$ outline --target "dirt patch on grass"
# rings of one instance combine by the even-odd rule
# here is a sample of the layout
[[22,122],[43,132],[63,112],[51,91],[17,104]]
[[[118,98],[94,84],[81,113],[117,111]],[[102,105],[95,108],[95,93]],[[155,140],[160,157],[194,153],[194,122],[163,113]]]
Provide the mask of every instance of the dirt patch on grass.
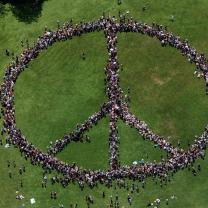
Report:
[[170,139],[176,139],[177,137],[177,131],[174,121],[170,118],[166,118],[164,122],[162,127],[163,135],[167,137],[170,137]]
[[152,80],[153,80],[155,84],[159,85],[163,85],[165,83],[164,80],[163,80],[158,76],[152,76]]
[[153,74],[151,77],[151,78],[155,84],[161,86],[167,83],[171,80],[171,77],[169,77],[165,78],[165,79],[160,77],[159,75]]

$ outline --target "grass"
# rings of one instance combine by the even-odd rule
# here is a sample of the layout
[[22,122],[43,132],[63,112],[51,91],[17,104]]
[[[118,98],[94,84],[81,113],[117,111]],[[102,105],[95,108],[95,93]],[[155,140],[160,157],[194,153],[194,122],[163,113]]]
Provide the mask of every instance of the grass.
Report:
[[[19,78],[15,90],[16,114],[18,126],[33,144],[45,151],[50,141],[54,141],[73,129],[78,122],[82,122],[98,109],[106,99],[104,92],[104,68],[107,57],[104,35],[100,32],[82,36],[66,42],[56,44],[40,55]],[[136,34],[119,34],[118,57],[124,68],[120,73],[121,85],[124,91],[129,87],[131,91],[130,96],[131,100],[130,107],[133,113],[148,123],[153,130],[161,135],[169,136],[172,143],[176,144],[179,138],[183,147],[187,148],[187,143],[193,141],[194,135],[199,135],[202,131],[207,122],[208,112],[208,99],[205,93],[203,80],[194,78],[193,73],[194,67],[188,63],[176,50],[169,48],[162,48],[157,40]],[[131,15],[135,18],[148,23],[154,21],[160,24],[167,25],[170,31],[189,39],[190,43],[200,51],[208,55],[207,26],[208,17],[207,12],[208,2],[204,0],[187,0],[183,1],[175,0],[158,0],[150,1],[124,0],[121,6],[117,6],[117,1],[97,0],[84,1],[60,0],[50,0],[43,4],[42,16],[37,21],[30,24],[20,22],[9,12],[0,18],[0,74],[2,79],[4,69],[11,59],[3,54],[6,48],[17,54],[22,50],[19,41],[27,39],[32,43],[43,31],[44,27],[55,28],[57,19],[62,23],[72,18],[75,22],[95,20],[104,12],[117,15],[119,10],[124,11],[129,10]],[[86,194],[92,194],[95,199],[94,207],[98,208],[107,207],[111,195],[115,196],[118,191],[121,207],[128,207],[127,200],[128,191],[100,186],[92,190],[86,187],[82,193],[76,184],[71,185],[65,189],[58,185],[48,185],[47,189],[41,189],[42,168],[33,166],[22,158],[18,150],[14,148],[6,149],[0,146],[0,208],[18,208],[24,203],[27,207],[42,208],[58,207],[58,203],[63,203],[67,208],[72,203],[78,203],[78,207],[86,207],[85,198]],[[132,207],[145,207],[148,201],[153,201],[157,198],[164,200],[172,195],[177,195],[177,200],[171,200],[168,207],[173,208],[207,208],[208,204],[207,158],[203,161],[196,161],[202,166],[202,170],[195,178],[188,170],[180,171],[168,185],[161,187],[149,179],[144,190],[137,181],[140,190],[139,194],[133,194],[133,202]],[[72,143],[61,153],[56,156],[60,159],[69,162],[75,162],[84,168],[103,169],[108,168],[108,117],[97,124],[88,134],[92,140],[91,143]],[[135,160],[144,159],[149,161],[160,160],[161,155],[166,155],[161,150],[153,148],[152,144],[141,139],[135,130],[127,127],[119,120],[120,152],[120,158],[123,164],[130,164]],[[12,180],[8,176],[7,160],[16,161],[17,168],[11,167]],[[15,197],[15,190],[20,190],[26,198],[18,202]],[[50,199],[50,193],[53,189],[58,192],[58,199],[54,201]],[[26,167],[26,172],[22,177],[18,173],[18,169],[23,163]],[[29,204],[29,199],[33,197],[38,201],[34,206]],[[80,56],[84,50],[88,57],[83,61]],[[176,17],[176,22],[170,22],[169,19],[172,14]],[[102,191],[106,191],[106,198],[102,200]],[[147,4],[147,10],[142,13],[142,7]],[[19,187],[21,179],[23,180],[23,188]],[[167,207],[163,201],[161,207]],[[133,183],[129,181],[129,186]]]

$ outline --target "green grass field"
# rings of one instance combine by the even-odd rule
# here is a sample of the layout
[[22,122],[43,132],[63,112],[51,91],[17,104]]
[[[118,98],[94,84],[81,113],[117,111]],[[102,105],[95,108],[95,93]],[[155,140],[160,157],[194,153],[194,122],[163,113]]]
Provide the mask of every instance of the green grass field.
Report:
[[[62,43],[58,43],[41,54],[18,79],[15,89],[17,125],[32,143],[45,152],[50,141],[54,141],[73,129],[77,123],[82,122],[92,114],[97,111],[106,99],[104,91],[104,68],[106,64],[107,54],[103,32],[97,32],[77,37]],[[190,64],[175,50],[171,48],[162,48],[157,40],[137,34],[118,34],[118,58],[124,69],[120,73],[121,87],[126,92],[130,87],[130,108],[133,113],[147,122],[156,133],[170,137],[171,142],[176,145],[179,139],[184,148],[193,141],[195,135],[200,135],[208,121],[208,98],[205,94],[204,81],[193,76],[194,66]],[[192,45],[199,51],[208,55],[208,0],[202,0],[139,0],[123,0],[121,6],[117,5],[117,0],[57,0],[49,0],[44,2],[41,15],[36,21],[29,23],[19,22],[9,9],[9,5],[5,6],[8,11],[0,17],[0,75],[2,80],[5,68],[11,61],[11,57],[7,57],[4,53],[6,48],[18,55],[22,50],[20,42],[26,39],[32,44],[43,32],[45,25],[54,30],[57,26],[57,20],[63,23],[71,19],[75,22],[95,20],[104,13],[117,16],[119,11],[123,12],[127,11],[136,19],[150,24],[154,22],[168,26],[168,30],[189,40]],[[78,203],[78,207],[83,208],[87,207],[85,200],[86,194],[93,194],[95,202],[92,207],[99,208],[108,207],[111,194],[114,198],[118,192],[121,208],[129,207],[127,200],[128,191],[123,189],[107,188],[101,185],[93,190],[88,188],[81,191],[76,184],[70,184],[65,190],[62,186],[48,184],[47,189],[41,188],[41,183],[43,170],[39,167],[33,166],[22,158],[18,150],[12,147],[8,149],[0,146],[0,208],[20,208],[23,203],[26,207],[41,208],[58,208],[59,203],[63,203],[67,208],[72,204]],[[208,208],[208,157],[203,161],[199,161],[194,165],[201,164],[202,169],[195,178],[188,170],[179,171],[167,186],[161,187],[150,179],[143,190],[141,183],[135,182],[139,187],[140,192],[132,194],[133,200],[132,208],[144,208],[149,201],[153,202],[157,197],[163,200],[160,207],[179,208]],[[61,153],[56,156],[60,159],[69,162],[75,162],[84,168],[99,169],[108,169],[108,118],[103,120],[88,133],[92,141],[91,143],[72,143]],[[160,160],[161,155],[166,155],[161,150],[155,149],[151,143],[145,141],[134,131],[119,120],[120,150],[120,157],[122,164],[130,164],[134,161],[143,158],[147,161]],[[25,197],[22,201],[15,200],[15,193],[18,189]],[[18,172],[19,168],[23,163],[26,167],[26,173],[20,176]],[[7,168],[7,160],[16,162],[17,168]],[[50,200],[50,191],[56,191],[58,195],[57,200]],[[164,201],[174,195],[178,198],[170,200],[168,207]],[[86,61],[82,60],[80,56],[83,50],[86,54]],[[29,202],[30,198],[35,198],[36,202],[33,206]],[[170,15],[175,15],[175,22],[170,21]],[[8,170],[12,170],[12,180],[8,176]],[[101,197],[104,190],[106,194],[105,200]],[[148,8],[145,12],[141,10],[144,5]],[[23,187],[19,187],[22,179]],[[149,157],[145,158],[148,152]],[[133,184],[129,180],[129,185]]]

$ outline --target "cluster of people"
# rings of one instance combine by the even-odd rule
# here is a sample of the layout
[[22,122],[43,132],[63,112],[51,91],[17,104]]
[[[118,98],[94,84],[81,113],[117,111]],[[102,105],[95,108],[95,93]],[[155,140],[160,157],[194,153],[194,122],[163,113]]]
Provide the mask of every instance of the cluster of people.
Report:
[[[8,142],[18,147],[21,153],[26,159],[30,158],[32,165],[39,165],[46,170],[55,170],[59,173],[63,174],[63,178],[58,181],[64,186],[73,181],[78,181],[82,186],[85,182],[92,187],[99,183],[109,183],[116,179],[138,179],[143,180],[149,176],[166,178],[169,171],[175,172],[180,169],[185,167],[192,163],[199,157],[204,158],[204,153],[208,140],[208,128],[206,128],[203,134],[198,138],[195,141],[188,151],[173,147],[166,139],[155,134],[150,130],[145,122],[141,121],[129,112],[127,103],[123,100],[124,96],[119,85],[119,78],[118,74],[119,68],[119,64],[117,60],[117,51],[116,47],[117,39],[116,34],[119,32],[136,32],[158,38],[163,46],[169,45],[178,49],[190,62],[195,64],[199,73],[203,73],[208,87],[208,64],[203,54],[197,53],[196,49],[192,48],[189,44],[187,40],[183,41],[180,37],[174,35],[166,30],[163,26],[154,24],[151,26],[144,23],[134,21],[131,17],[130,19],[123,18],[118,21],[114,18],[106,17],[102,16],[100,19],[94,22],[82,23],[73,26],[71,21],[54,31],[46,29],[43,36],[40,36],[34,46],[25,49],[19,58],[18,57],[7,67],[3,82],[0,91],[0,97],[2,106],[3,124],[2,134],[7,133],[10,137]],[[107,40],[107,47],[109,58],[105,69],[106,77],[106,91],[109,101],[101,107],[101,110],[90,117],[82,124],[78,124],[75,130],[71,133],[58,140],[50,148],[48,153],[44,153],[31,144],[16,126],[14,98],[14,88],[16,81],[19,76],[28,66],[31,61],[38,57],[41,51],[46,49],[50,46],[59,41],[64,41],[83,34],[103,30]],[[70,165],[55,158],[54,155],[64,149],[71,141],[81,141],[85,132],[94,125],[108,113],[110,117],[109,148],[109,159],[110,169],[106,171],[81,169],[75,164]],[[167,160],[163,160],[159,163],[145,163],[140,165],[124,166],[120,165],[118,159],[119,154],[118,151],[119,140],[117,128],[117,119],[120,118],[127,124],[137,129],[144,139],[152,141],[161,148],[167,151],[169,156]]]
[[[161,204],[162,200],[158,198],[155,200],[153,201],[155,202],[148,202],[147,207],[146,205],[147,208],[152,207],[157,208],[161,207]],[[166,198],[164,201],[166,205],[169,205],[169,201],[172,200],[174,200],[178,198],[174,195],[173,194],[170,198]]]

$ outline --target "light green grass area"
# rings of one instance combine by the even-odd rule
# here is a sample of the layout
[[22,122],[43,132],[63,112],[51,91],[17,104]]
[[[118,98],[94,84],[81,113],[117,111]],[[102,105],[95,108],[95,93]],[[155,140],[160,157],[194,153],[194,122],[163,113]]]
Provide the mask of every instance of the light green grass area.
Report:
[[[31,143],[45,151],[50,142],[60,138],[66,133],[71,131],[78,123],[82,122],[92,114],[98,111],[100,107],[107,99],[104,92],[104,68],[106,64],[107,54],[103,32],[96,32],[61,43],[57,43],[41,54],[18,79],[15,89],[15,97],[17,124]],[[159,41],[139,34],[118,34],[118,58],[124,69],[120,73],[121,86],[125,93],[130,87],[130,110],[141,119],[146,121],[153,130],[160,135],[171,136],[170,141],[176,145],[179,139],[185,149],[193,140],[195,135],[200,135],[208,121],[208,98],[205,94],[204,80],[193,77],[194,67],[177,51],[169,47],[161,48]],[[104,13],[117,16],[119,11],[124,12],[128,11],[136,19],[150,24],[154,22],[168,26],[168,30],[189,40],[196,49],[208,56],[208,0],[202,0],[140,0],[123,0],[122,5],[118,6],[116,0],[58,0],[47,0],[43,5],[42,15],[37,21],[30,24],[17,21],[10,11],[0,18],[0,75],[2,80],[5,68],[12,60],[4,54],[5,49],[12,50],[17,56],[22,50],[20,41],[27,39],[32,44],[44,30],[45,25],[54,30],[57,26],[56,21],[63,23],[71,19],[75,22],[95,20]],[[86,208],[85,198],[86,194],[93,194],[95,202],[92,207],[99,208],[107,207],[111,196],[119,195],[120,207],[129,207],[127,200],[128,191],[123,189],[107,188],[101,185],[94,189],[86,188],[81,192],[77,184],[72,184],[65,188],[60,185],[48,185],[46,190],[41,187],[42,173],[41,167],[32,166],[29,161],[24,160],[17,149],[0,147],[0,208],[19,208],[24,203],[26,207],[41,208],[47,208],[58,207],[58,203],[62,203],[68,208],[72,204],[78,203],[79,208]],[[197,161],[196,165],[201,164],[202,169],[195,178],[188,170],[179,171],[167,186],[161,187],[149,178],[144,190],[141,183],[135,182],[139,187],[139,193],[132,194],[133,200],[132,208],[142,208],[159,197],[162,201],[161,207],[178,208],[208,208],[208,171],[207,167],[208,157],[203,161]],[[109,117],[101,121],[86,134],[91,138],[91,143],[72,143],[56,157],[69,163],[74,162],[85,168],[98,169],[108,169],[108,145]],[[162,151],[153,147],[152,143],[143,140],[136,131],[119,121],[120,157],[122,164],[131,164],[133,161],[143,159],[147,161],[159,160],[167,155]],[[21,201],[15,200],[15,193],[18,189],[26,197]],[[20,176],[18,172],[19,168],[23,163],[26,167],[26,173]],[[50,200],[50,191],[56,191],[58,195],[58,200]],[[7,160],[16,161],[17,167],[7,168]],[[169,205],[165,205],[164,200],[173,195],[177,196],[176,200],[170,200]],[[35,197],[36,205],[30,205],[29,199]],[[86,60],[82,60],[81,55],[84,50],[86,54]],[[170,21],[170,15],[175,15],[175,22]],[[8,176],[8,170],[12,170],[12,180]],[[148,8],[146,12],[141,11],[144,5]],[[106,199],[101,198],[104,190],[106,194]],[[21,179],[23,183],[23,188],[19,187]],[[52,173],[49,177],[56,175],[56,173]],[[128,181],[129,186],[134,182]]]

